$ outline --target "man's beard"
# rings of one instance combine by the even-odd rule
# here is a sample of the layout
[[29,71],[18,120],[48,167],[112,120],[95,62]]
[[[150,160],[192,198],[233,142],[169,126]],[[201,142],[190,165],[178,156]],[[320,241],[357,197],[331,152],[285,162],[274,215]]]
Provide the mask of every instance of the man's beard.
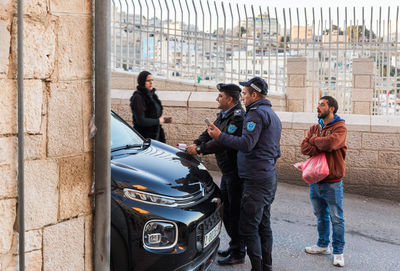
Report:
[[329,117],[329,112],[323,112],[325,113],[320,112],[322,113],[318,113],[318,118],[321,119],[325,119],[328,115]]

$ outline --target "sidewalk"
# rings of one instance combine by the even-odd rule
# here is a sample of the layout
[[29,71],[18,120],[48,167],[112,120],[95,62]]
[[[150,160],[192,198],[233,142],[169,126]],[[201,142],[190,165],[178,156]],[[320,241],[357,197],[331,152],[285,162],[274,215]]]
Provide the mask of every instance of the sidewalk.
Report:
[[[346,243],[344,254],[345,258],[345,267],[341,268],[332,266],[332,255],[309,255],[304,252],[304,246],[315,244],[317,236],[316,227],[316,222],[308,196],[308,188],[279,183],[275,200],[272,206],[272,228],[274,235],[273,265],[274,271],[290,271],[298,270],[317,271],[324,270],[400,271],[400,203],[396,203],[349,194],[344,194],[344,210],[346,233],[345,237]],[[250,270],[251,266],[247,256],[245,264],[225,267],[219,266],[215,263],[210,270],[214,271],[237,270]],[[227,248],[229,239],[224,229],[221,235],[221,248]],[[215,181],[219,183],[221,176],[219,172],[212,172]]]

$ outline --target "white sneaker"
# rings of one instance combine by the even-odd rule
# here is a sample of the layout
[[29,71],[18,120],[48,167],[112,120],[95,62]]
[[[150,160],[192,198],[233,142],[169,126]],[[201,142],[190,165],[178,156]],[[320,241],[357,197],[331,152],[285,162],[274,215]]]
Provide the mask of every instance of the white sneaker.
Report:
[[333,257],[334,255],[333,260],[333,264],[334,266],[343,267],[344,265],[344,258],[343,254],[334,254]]
[[310,247],[305,247],[305,252],[311,254],[325,254],[323,255],[331,254],[331,252],[330,247],[322,247],[315,245],[314,245]]

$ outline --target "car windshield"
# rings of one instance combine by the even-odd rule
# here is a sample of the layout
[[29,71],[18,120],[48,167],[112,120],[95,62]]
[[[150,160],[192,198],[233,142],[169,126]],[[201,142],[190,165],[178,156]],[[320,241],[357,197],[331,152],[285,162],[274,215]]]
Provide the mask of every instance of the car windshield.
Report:
[[116,115],[113,112],[111,115],[111,151],[115,150],[134,147],[138,147],[143,146],[143,139],[132,129],[123,121]]

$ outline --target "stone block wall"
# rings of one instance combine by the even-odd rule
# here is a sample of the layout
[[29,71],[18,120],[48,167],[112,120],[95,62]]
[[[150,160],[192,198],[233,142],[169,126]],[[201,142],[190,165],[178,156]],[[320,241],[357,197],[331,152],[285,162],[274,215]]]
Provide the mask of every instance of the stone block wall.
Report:
[[353,68],[352,66],[353,74],[353,78],[352,87],[353,85],[352,94],[352,102],[353,114],[361,114],[368,115],[372,113],[373,92],[375,86],[374,77],[374,62],[372,58],[358,58],[353,60]]
[[[92,270],[92,245],[91,230],[92,216],[90,195],[92,176],[92,143],[88,136],[88,123],[92,113],[91,64],[91,32],[91,0],[62,1],[58,0],[31,0],[24,3],[24,96],[25,118],[24,124],[25,148],[25,234],[26,270]],[[17,71],[17,1],[7,0],[0,2],[0,178],[1,182],[0,191],[0,270],[17,270],[18,260],[18,230],[16,218],[17,206],[17,87],[16,77]]]
[[[398,118],[386,116],[352,115],[341,115],[345,119],[348,130],[347,142],[348,150],[346,161],[347,171],[344,181],[345,192],[400,201],[400,122]],[[208,93],[198,92],[194,93],[188,92],[180,92],[181,96],[174,95],[174,92],[165,93],[160,90],[159,95],[165,109],[165,113],[174,117],[174,123],[163,125],[167,136],[167,143],[174,146],[178,143],[184,143],[191,144],[205,129],[204,118],[214,120],[218,111],[215,96]],[[281,151],[282,155],[277,164],[279,181],[299,185],[306,185],[301,177],[301,173],[292,164],[309,159],[300,153],[300,145],[310,126],[317,123],[317,117],[315,113],[292,112],[277,112],[282,124]],[[132,119],[129,104],[130,91],[114,90],[112,94],[112,108],[131,124]],[[213,155],[202,156],[208,169],[213,170],[218,170],[215,160]]]

